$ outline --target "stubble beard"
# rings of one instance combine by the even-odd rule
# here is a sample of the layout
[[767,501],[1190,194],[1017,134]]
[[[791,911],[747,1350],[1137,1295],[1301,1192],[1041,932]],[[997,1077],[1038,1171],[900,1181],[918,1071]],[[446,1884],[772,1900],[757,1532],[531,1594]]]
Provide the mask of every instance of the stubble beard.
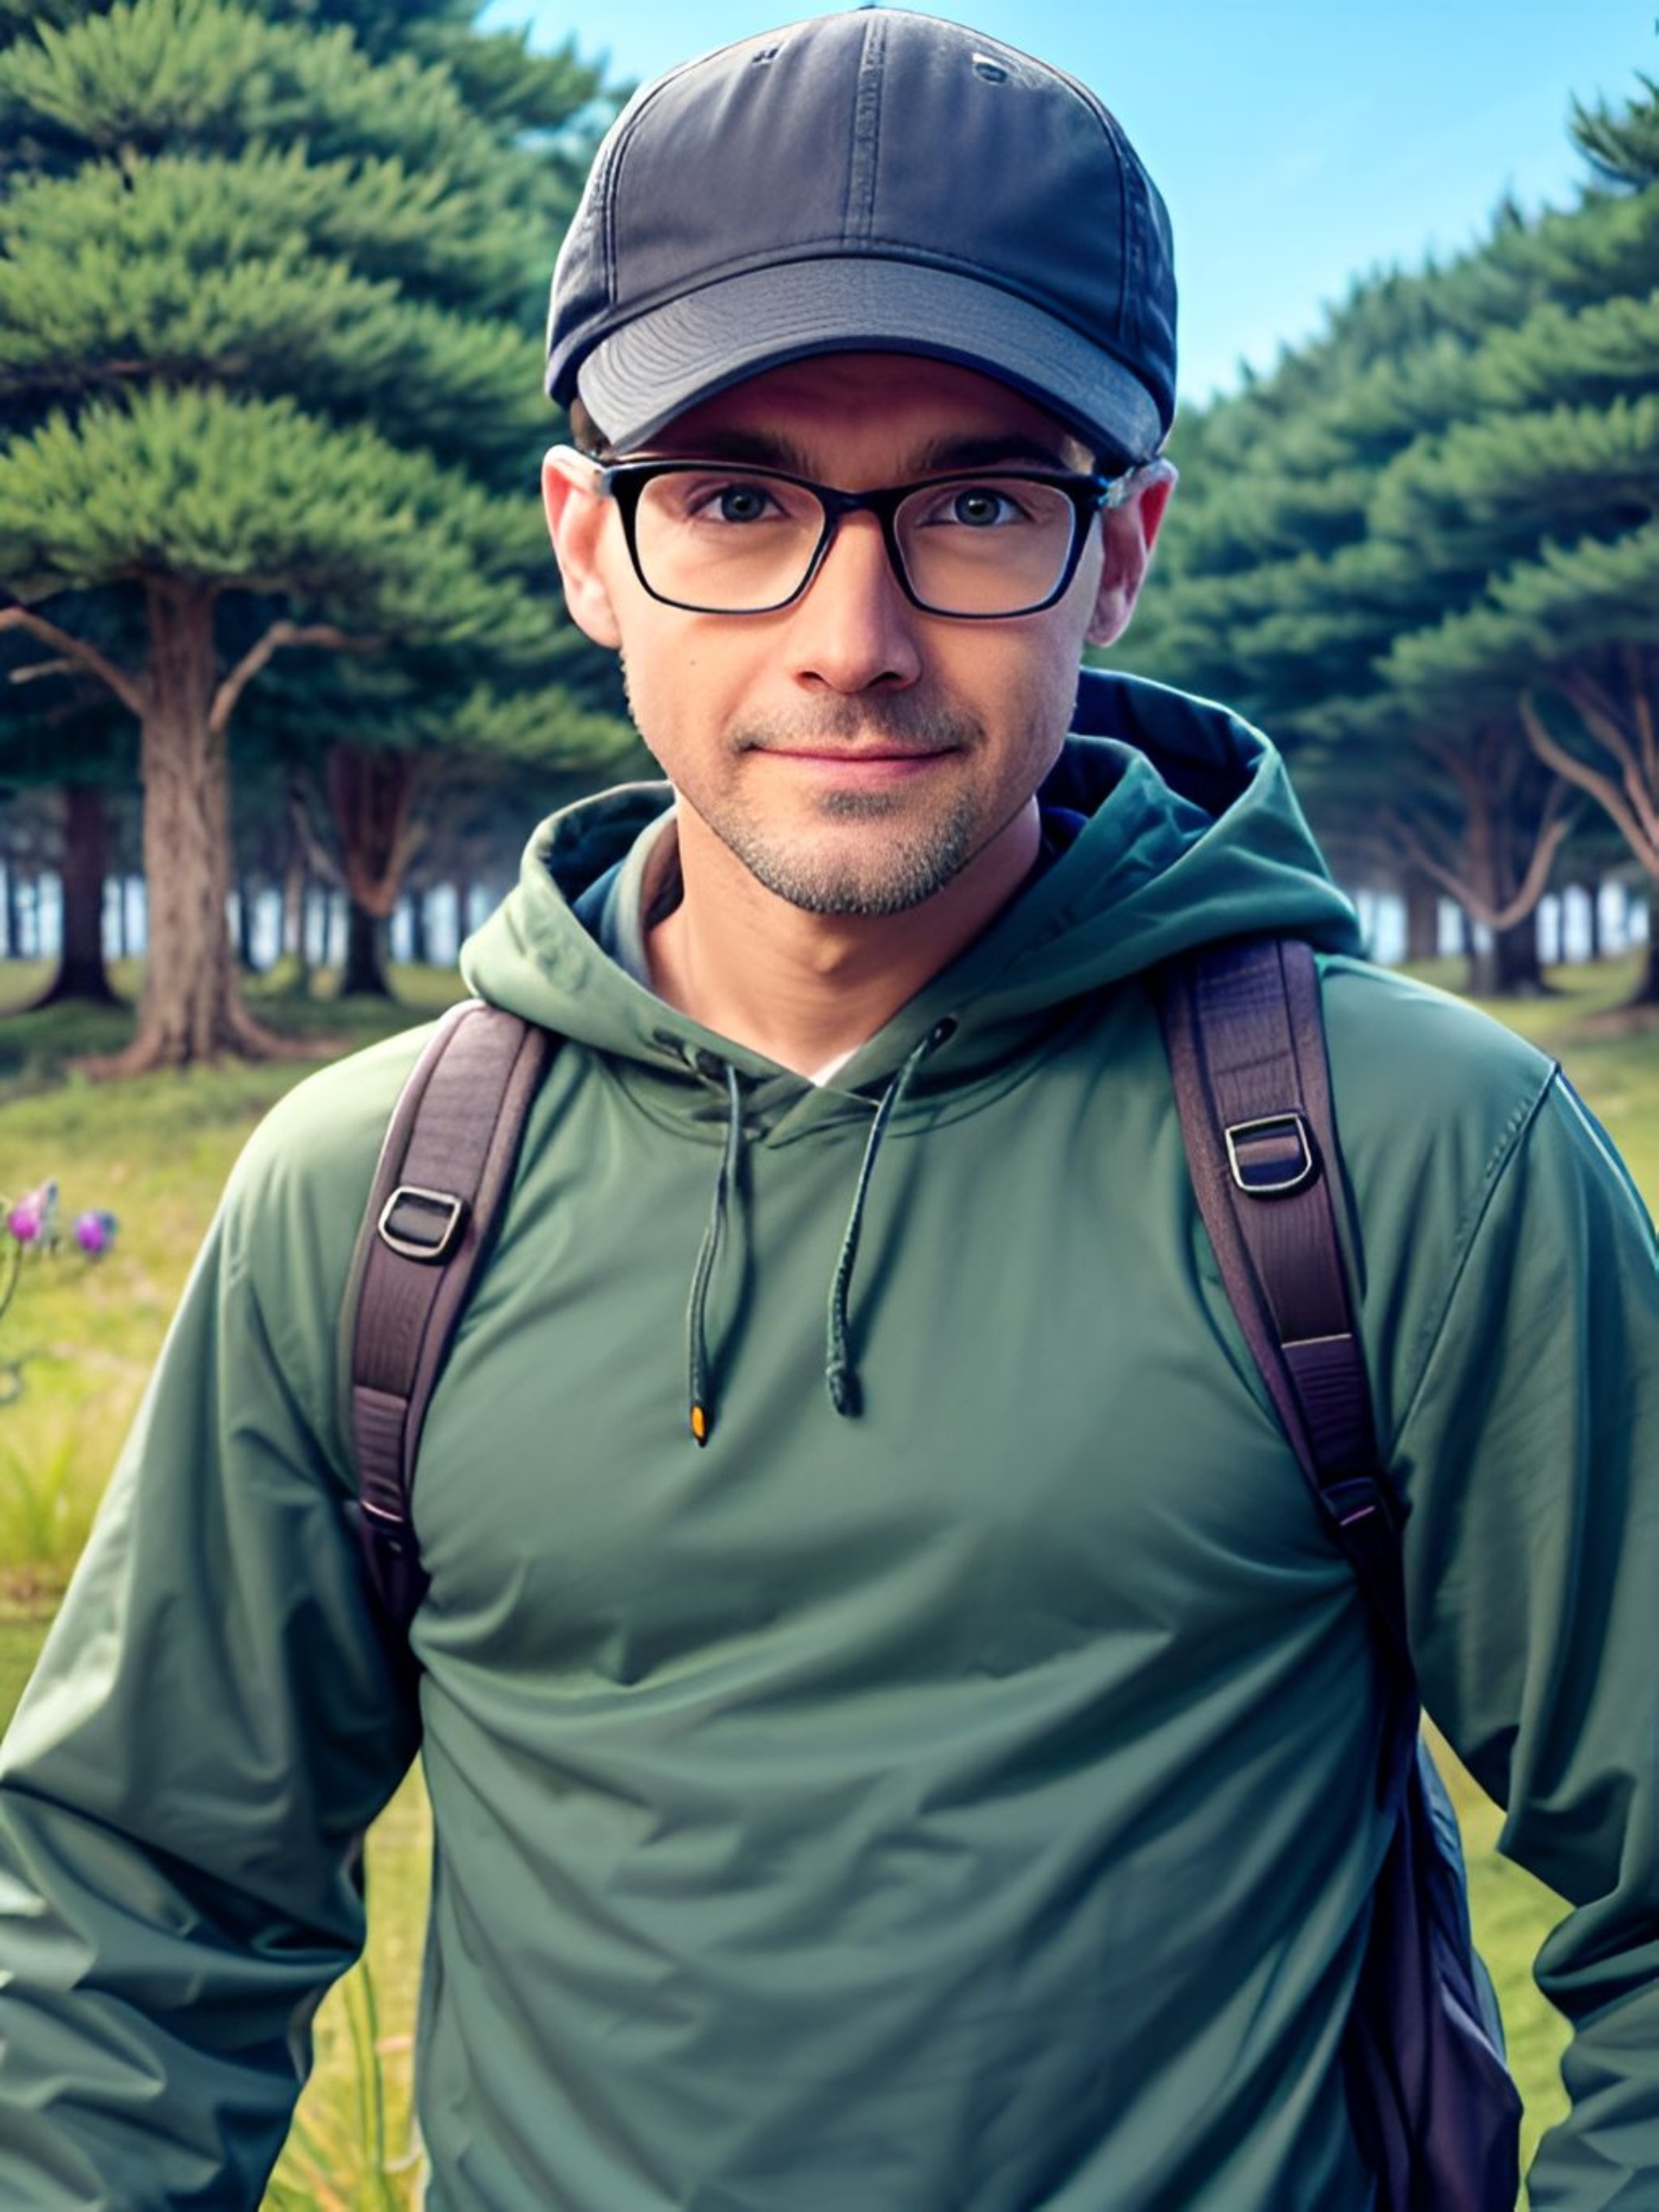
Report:
[[[904,787],[885,791],[826,790],[816,800],[817,817],[833,834],[781,830],[734,796],[696,808],[709,827],[761,887],[803,912],[844,918],[881,918],[912,911],[946,887],[973,857],[988,834],[974,793],[958,785],[944,804],[919,810]],[[896,739],[914,748],[966,753],[983,744],[984,727],[977,717],[929,705],[904,694],[826,702],[817,712],[750,722],[728,734],[727,747],[734,760],[748,752],[823,743],[826,750],[879,736]],[[868,838],[855,840],[832,832],[862,823],[871,826]]]
[[855,850],[839,836],[820,842],[809,836],[786,840],[734,809],[709,825],[762,887],[804,912],[847,918],[883,918],[913,910],[940,892],[960,873],[977,848],[978,812],[969,795],[958,792],[944,810],[921,822],[896,824],[899,800],[886,792],[827,791],[819,803],[819,817],[827,824],[869,823],[874,833]]

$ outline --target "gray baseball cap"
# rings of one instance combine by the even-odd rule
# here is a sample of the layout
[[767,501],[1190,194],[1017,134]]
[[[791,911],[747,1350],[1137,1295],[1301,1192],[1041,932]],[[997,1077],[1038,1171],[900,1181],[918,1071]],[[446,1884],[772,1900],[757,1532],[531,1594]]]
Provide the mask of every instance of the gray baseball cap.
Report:
[[618,448],[639,447],[688,407],[747,377],[805,356],[846,350],[914,352],[965,364],[1030,395],[1108,454],[1132,462],[1150,457],[1168,429],[1174,410],[1175,296],[1169,225],[1162,200],[1116,120],[1091,90],[1007,45],[933,16],[874,7],[821,16],[730,45],[674,69],[635,93],[604,140],[557,263],[549,321],[547,391],[561,404],[578,395]]

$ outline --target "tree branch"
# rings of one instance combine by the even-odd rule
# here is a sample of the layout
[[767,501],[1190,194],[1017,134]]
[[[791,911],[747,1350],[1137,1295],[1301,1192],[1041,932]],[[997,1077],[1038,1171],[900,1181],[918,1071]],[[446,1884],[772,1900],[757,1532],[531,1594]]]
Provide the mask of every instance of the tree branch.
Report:
[[1519,709],[1531,746],[1541,759],[1567,781],[1586,791],[1612,819],[1647,874],[1659,877],[1659,842],[1649,839],[1615,779],[1587,765],[1550,736],[1529,695],[1522,697]]
[[0,630],[17,627],[54,648],[105,685],[141,721],[148,707],[146,690],[142,683],[87,643],[73,636],[23,606],[15,604],[0,609]]
[[1409,856],[1421,871],[1447,893],[1471,918],[1497,933],[1510,929],[1533,912],[1544,892],[1555,856],[1571,826],[1567,820],[1560,818],[1541,825],[1529,868],[1517,890],[1501,905],[1495,905],[1454,869],[1440,862],[1408,831],[1405,840]]
[[1567,676],[1559,687],[1594,739],[1616,757],[1627,779],[1638,769],[1635,751],[1619,722],[1616,707],[1605,692],[1585,679]]
[[410,866],[427,842],[428,833],[424,824],[411,810],[405,815],[392,841],[383,873],[383,881],[390,883],[396,893],[400,890]]
[[1541,820],[1529,863],[1519,887],[1508,900],[1488,918],[1489,925],[1497,932],[1510,928],[1533,912],[1546,889],[1554,859],[1571,827],[1570,818],[1557,814],[1555,818]]
[[[1620,763],[1624,787],[1630,807],[1640,823],[1644,839],[1651,849],[1659,849],[1659,806],[1656,806],[1653,785],[1644,779],[1643,766],[1636,749],[1620,722],[1616,705],[1601,689],[1570,677],[1560,685],[1564,695],[1595,735]],[[1641,696],[1637,689],[1632,699]]]
[[318,837],[309,807],[297,785],[290,790],[289,804],[290,823],[301,850],[313,873],[335,889],[343,887],[343,880],[337,862]]
[[376,638],[354,636],[331,625],[299,625],[284,619],[273,622],[218,685],[210,709],[209,727],[215,738],[223,738],[232,713],[248,683],[267,664],[278,650],[296,645],[319,645],[343,651],[376,651],[381,641]]
[[52,677],[77,673],[77,664],[68,658],[46,659],[10,671],[9,682],[19,685]]
[[1482,789],[1482,779],[1469,761],[1465,746],[1452,740],[1425,734],[1417,741],[1421,748],[1434,759],[1468,802],[1472,803]]
[[1441,888],[1460,906],[1470,910],[1475,896],[1453,868],[1429,849],[1421,835],[1404,817],[1391,810],[1384,817],[1406,858]]

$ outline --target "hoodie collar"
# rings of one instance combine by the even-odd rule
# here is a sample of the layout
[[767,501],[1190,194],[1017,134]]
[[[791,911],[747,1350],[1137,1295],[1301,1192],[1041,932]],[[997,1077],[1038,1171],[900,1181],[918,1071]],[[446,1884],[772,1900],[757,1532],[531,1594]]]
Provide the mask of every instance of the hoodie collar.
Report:
[[[1113,671],[1083,671],[1071,734],[1040,796],[1046,814],[1065,823],[1071,842],[990,925],[855,1055],[837,1079],[842,1090],[884,1086],[943,1019],[954,1027],[912,1089],[917,1096],[1003,1064],[1078,1000],[1201,942],[1245,932],[1298,934],[1325,950],[1359,950],[1353,908],[1331,880],[1273,746],[1256,730],[1218,706]],[[638,784],[611,790],[551,817],[531,836],[517,888],[463,949],[462,974],[478,994],[602,1052],[677,1077],[702,1056],[736,1068],[762,1098],[777,1084],[798,1091],[800,1079],[672,1010],[605,954],[585,921],[594,885],[624,863],[642,831],[673,803],[667,785]]]

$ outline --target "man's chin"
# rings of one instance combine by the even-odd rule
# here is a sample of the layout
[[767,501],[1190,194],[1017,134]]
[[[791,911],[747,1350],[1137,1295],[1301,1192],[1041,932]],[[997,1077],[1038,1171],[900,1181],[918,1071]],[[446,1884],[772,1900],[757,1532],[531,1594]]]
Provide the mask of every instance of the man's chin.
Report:
[[[913,911],[943,891],[960,872],[968,856],[965,836],[889,851],[874,865],[871,855],[845,855],[827,852],[791,853],[734,848],[738,857],[761,887],[800,911],[829,918],[877,919]],[[862,806],[840,810],[841,820],[876,818],[881,810]]]

